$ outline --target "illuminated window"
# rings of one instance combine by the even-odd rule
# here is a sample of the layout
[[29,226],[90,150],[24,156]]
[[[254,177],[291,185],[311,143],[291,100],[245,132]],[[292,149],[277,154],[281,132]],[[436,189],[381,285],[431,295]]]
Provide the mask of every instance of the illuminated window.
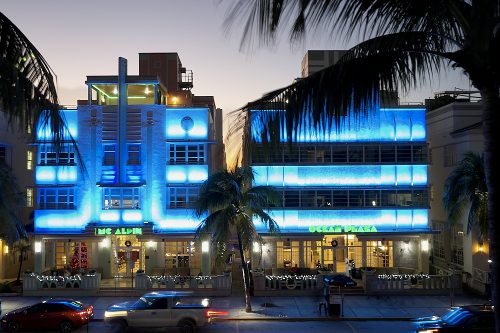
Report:
[[104,145],[103,150],[103,165],[108,166],[112,166],[116,164],[116,145],[112,144],[108,144],[110,145]]
[[170,144],[169,151],[169,164],[205,164],[205,144]]
[[169,193],[169,208],[194,208],[199,196],[199,188],[195,187],[171,187],[168,189]]
[[29,150],[27,152],[27,170],[32,170],[33,168],[33,152]]
[[29,188],[29,186],[26,190],[26,199],[27,207],[33,207],[33,188]]
[[58,155],[54,146],[50,145],[42,145],[39,147],[40,165],[75,165],[75,153],[72,146],[61,147]]
[[38,188],[38,209],[75,209],[75,192],[74,188]]
[[103,209],[141,209],[140,194],[140,189],[136,187],[132,188],[103,188]]

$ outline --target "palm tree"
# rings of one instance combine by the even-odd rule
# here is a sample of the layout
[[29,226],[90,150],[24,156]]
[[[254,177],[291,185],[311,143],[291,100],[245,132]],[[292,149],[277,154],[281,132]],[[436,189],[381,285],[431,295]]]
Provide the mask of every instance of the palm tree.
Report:
[[19,239],[27,237],[23,222],[21,217],[21,213],[24,206],[25,197],[19,188],[16,178],[13,173],[11,168],[3,162],[0,162],[0,234],[10,245]]
[[[227,20],[230,28],[233,23],[241,24],[242,20],[244,29],[243,42],[251,46],[256,35],[263,44],[272,43],[281,31],[288,29],[291,41],[297,41],[308,31],[329,31],[334,36],[344,36],[346,41],[353,37],[360,37],[363,41],[353,47],[334,65],[284,88],[272,92],[242,108],[242,112],[252,109],[268,109],[271,104],[285,112],[270,112],[259,118],[265,133],[261,136],[265,141],[277,143],[281,126],[287,129],[288,140],[293,140],[294,130],[304,124],[313,124],[317,130],[329,131],[334,123],[339,123],[343,116],[353,112],[358,116],[368,112],[377,101],[379,89],[393,91],[399,88],[405,92],[428,80],[446,66],[461,69],[468,77],[472,85],[480,92],[482,99],[482,123],[485,143],[484,154],[484,166],[488,195],[488,233],[492,259],[492,295],[494,306],[500,309],[500,271],[498,252],[500,237],[500,225],[496,223],[500,218],[493,207],[500,207],[500,197],[495,191],[500,188],[500,178],[495,170],[500,170],[500,155],[495,153],[495,146],[500,140],[500,95],[500,0],[335,0],[299,1],[277,0],[240,0],[232,3]],[[497,330],[500,333],[500,310],[495,315]]]
[[251,168],[240,168],[229,171],[225,170],[214,173],[204,182],[200,189],[199,198],[196,204],[196,214],[199,218],[208,214],[202,221],[197,230],[197,235],[211,234],[213,243],[217,245],[228,243],[234,233],[236,234],[241,258],[245,295],[246,312],[252,312],[250,297],[250,279],[249,270],[244,253],[252,246],[254,241],[259,241],[260,237],[254,224],[254,219],[260,220],[271,233],[280,231],[278,226],[272,217],[268,214],[267,210],[274,205],[278,205],[280,201],[280,195],[270,186],[252,186],[254,178]]
[[16,283],[17,282],[18,284],[20,281],[21,274],[23,261],[25,260],[26,255],[31,249],[31,245],[27,238],[22,238],[15,243],[13,249],[14,253],[18,253],[19,257],[19,266]]
[[443,201],[444,206],[448,213],[448,219],[452,224],[458,222],[463,215],[467,212],[467,232],[470,233],[474,226],[478,228],[480,241],[484,240],[487,236],[488,231],[487,218],[487,202],[488,194],[484,174],[484,164],[482,156],[473,152],[466,152],[464,157],[446,180],[444,188]]
[[[19,132],[33,135],[31,141],[35,140],[36,128],[43,130],[47,129],[53,134],[48,142],[55,146],[56,152],[60,151],[62,145],[70,144],[76,147],[73,138],[68,133],[65,122],[59,110],[59,105],[53,71],[40,53],[28,39],[4,14],[0,12],[0,110],[11,128]],[[14,186],[14,182],[1,178],[3,192],[0,198],[0,214],[6,223],[2,223],[3,233],[7,232],[8,240],[11,243],[25,236],[24,225],[12,216],[9,202],[13,201],[12,197],[8,197],[8,193],[14,193],[17,186],[6,190],[6,187]],[[11,177],[2,166],[1,176]],[[79,157],[78,149],[76,150]]]

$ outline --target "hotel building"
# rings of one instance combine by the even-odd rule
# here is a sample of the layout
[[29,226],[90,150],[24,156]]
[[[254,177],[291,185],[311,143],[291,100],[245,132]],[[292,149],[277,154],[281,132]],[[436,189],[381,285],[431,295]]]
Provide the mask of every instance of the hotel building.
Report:
[[61,110],[68,125],[68,131],[76,141],[81,161],[74,146],[65,145],[62,152],[57,153],[52,145],[46,143],[51,132],[40,128],[37,133],[36,196],[36,208],[34,216],[35,252],[34,271],[38,273],[53,269],[96,269],[105,278],[130,275],[142,269],[147,273],[211,274],[210,252],[205,243],[193,239],[199,220],[194,217],[192,207],[197,197],[199,185],[215,170],[225,167],[222,139],[222,111],[216,108],[213,96],[197,96],[192,93],[194,75],[182,65],[177,53],[140,53],[139,58],[139,75],[127,75],[127,59],[119,58],[118,76],[88,76],[86,82],[88,93],[88,100],[78,101],[77,107]]
[[[299,129],[292,146],[288,145],[286,137],[282,134],[282,146],[276,150],[265,150],[261,142],[261,133],[257,119],[267,112],[280,112],[278,106],[272,110],[250,110],[250,136],[252,151],[246,164],[252,167],[255,175],[255,185],[270,185],[275,187],[282,195],[282,206],[273,208],[272,215],[282,230],[279,235],[270,235],[262,225],[256,224],[266,243],[261,246],[254,244],[252,266],[281,271],[294,267],[314,269],[319,265],[338,272],[346,272],[346,260],[353,260],[356,267],[399,267],[412,268],[417,272],[428,272],[429,262],[429,239],[432,232],[428,217],[429,203],[428,162],[428,150],[426,140],[426,111],[424,107],[411,107],[399,106],[394,100],[389,107],[376,105],[370,113],[355,120],[348,119],[327,133],[319,133],[304,127]],[[303,62],[303,68],[309,67]]]

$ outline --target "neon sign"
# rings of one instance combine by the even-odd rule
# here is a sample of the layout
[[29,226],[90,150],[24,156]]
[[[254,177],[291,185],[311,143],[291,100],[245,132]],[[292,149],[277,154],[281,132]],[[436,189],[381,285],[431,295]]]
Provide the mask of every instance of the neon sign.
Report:
[[342,233],[371,232],[377,232],[377,230],[375,226],[371,225],[361,226],[351,225],[343,226],[338,225],[334,226],[313,226],[309,227],[309,232],[314,233],[314,232],[325,233]]
[[142,235],[142,228],[94,228],[94,234],[97,235]]

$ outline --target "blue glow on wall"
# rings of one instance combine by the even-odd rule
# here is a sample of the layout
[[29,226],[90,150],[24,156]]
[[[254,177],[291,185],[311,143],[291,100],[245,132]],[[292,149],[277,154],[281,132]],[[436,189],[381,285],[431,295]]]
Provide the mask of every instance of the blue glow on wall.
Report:
[[201,183],[208,178],[208,165],[168,165],[166,169],[166,179],[167,183],[174,184],[184,184],[182,183],[190,184],[194,184]]
[[76,183],[78,175],[77,166],[37,166],[35,176],[37,184],[71,184]]
[[[378,232],[416,232],[429,231],[428,220],[428,211],[425,209],[367,209],[363,210],[274,210],[270,213],[278,224],[282,232],[304,232],[308,233],[310,227],[336,226],[375,226]],[[256,218],[254,222],[259,232],[269,232]]]
[[82,233],[89,220],[90,215],[89,210],[35,210],[34,227],[36,233]]
[[[78,137],[78,111],[75,109],[65,109],[60,111],[65,121],[66,121],[67,131],[65,131],[64,137],[69,140],[69,135],[66,134],[69,132],[75,141]],[[44,126],[40,124],[37,129],[37,140],[50,140],[52,137],[51,129],[50,125]]]
[[394,186],[427,185],[427,165],[326,165],[324,166],[253,166],[255,181],[255,185],[288,186]]
[[[166,139],[169,140],[208,140],[208,108],[166,108]],[[193,122],[188,122],[189,126],[186,126],[186,118],[190,118]]]
[[[426,137],[425,122],[425,108],[374,108],[371,113],[357,123],[355,118],[352,114],[349,119],[354,119],[351,121],[346,121],[339,130],[335,127],[328,133],[322,133],[310,128],[302,127],[295,142],[365,142],[376,141],[380,142],[411,141],[420,142],[425,141]],[[274,111],[264,111],[252,110],[252,116],[254,119],[252,127],[252,135],[254,140],[261,143],[261,129],[256,123],[260,113],[271,112]],[[282,133],[282,141],[286,141],[286,133]]]
[[139,210],[123,210],[122,213],[122,219],[125,223],[134,222],[138,223],[143,222],[142,212]]
[[100,212],[99,217],[100,221],[106,223],[111,223],[109,222],[118,223],[120,220],[120,211],[118,210],[104,210]]
[[162,216],[158,216],[154,219],[156,224],[155,229],[161,232],[191,232],[189,233],[195,232],[200,222],[204,217],[197,219],[194,214],[193,210],[187,209],[174,209],[166,211]]

